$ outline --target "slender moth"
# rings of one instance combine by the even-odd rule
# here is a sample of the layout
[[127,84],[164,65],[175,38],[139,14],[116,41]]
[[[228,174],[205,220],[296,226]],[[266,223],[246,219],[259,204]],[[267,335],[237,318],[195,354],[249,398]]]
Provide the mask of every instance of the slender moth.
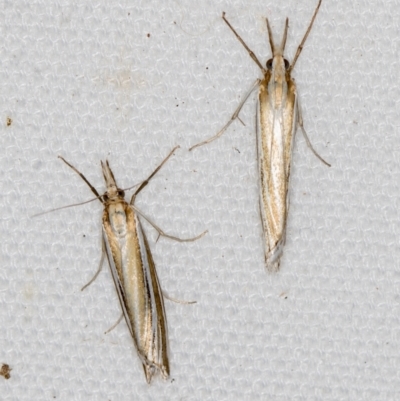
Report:
[[125,191],[118,187],[108,161],[101,163],[102,170],[106,185],[106,192],[102,195],[91,185],[84,175],[62,157],[58,156],[82,178],[96,196],[92,201],[98,199],[102,202],[104,209],[102,219],[102,238],[103,250],[99,268],[94,277],[83,289],[93,281],[99,273],[106,255],[125,319],[144,369],[147,382],[150,383],[153,375],[159,370],[164,379],[168,378],[170,373],[167,331],[167,325],[162,291],[146,235],[142,228],[139,215],[147,221],[157,230],[160,235],[182,242],[187,241],[193,241],[203,236],[205,232],[194,238],[182,239],[168,235],[157,226],[134,205],[135,198],[167,161],[178,147],[177,145],[147,179],[142,182],[134,193],[129,204],[125,199]]
[[268,18],[266,21],[272,57],[267,62],[265,68],[228,21],[223,13],[222,18],[261,70],[263,78],[257,79],[245,96],[225,126],[214,136],[193,146],[189,150],[209,143],[220,137],[237,117],[240,121],[239,114],[244,104],[254,90],[258,87],[258,101],[256,121],[257,146],[259,173],[259,205],[264,235],[265,251],[265,261],[267,269],[271,271],[278,271],[286,235],[286,228],[289,205],[289,196],[288,191],[293,143],[296,130],[300,127],[308,146],[317,157],[328,166],[331,165],[321,158],[313,148],[304,128],[302,116],[295,82],[291,75],[293,69],[311,29],[321,4],[322,0],[319,0],[308,28],[298,48],[291,65],[284,56],[284,52],[288,29],[288,17],[286,21],[283,37],[279,47],[275,44]]

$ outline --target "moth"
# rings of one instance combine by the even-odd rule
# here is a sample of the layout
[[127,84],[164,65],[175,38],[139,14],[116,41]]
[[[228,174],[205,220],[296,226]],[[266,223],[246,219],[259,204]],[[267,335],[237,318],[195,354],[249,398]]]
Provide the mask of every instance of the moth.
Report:
[[257,148],[259,172],[259,198],[260,212],[264,235],[265,263],[268,270],[273,271],[278,271],[286,236],[286,229],[289,206],[289,196],[288,192],[293,143],[296,131],[299,126],[310,149],[322,162],[329,166],[331,165],[321,158],[313,148],[304,128],[299,100],[295,82],[291,75],[293,69],[311,29],[321,4],[322,0],[319,0],[308,28],[298,48],[292,63],[284,57],[284,53],[288,30],[288,17],[286,21],[283,36],[280,44],[276,46],[268,19],[266,21],[272,55],[264,68],[258,59],[228,21],[223,13],[222,18],[261,70],[264,78],[256,80],[235,111],[226,125],[214,136],[193,146],[189,150],[209,143],[220,137],[233,121],[237,119],[244,104],[254,90],[258,87],[258,100],[256,120]]
[[150,383],[154,374],[159,371],[164,379],[168,378],[170,373],[167,325],[163,296],[155,265],[147,238],[141,224],[139,216],[146,220],[163,236],[179,241],[194,241],[205,235],[206,231],[195,238],[182,239],[168,235],[157,226],[136,207],[134,203],[136,197],[172,155],[179,146],[176,146],[147,179],[140,184],[128,203],[125,199],[125,190],[119,188],[108,162],[100,162],[106,186],[106,192],[102,195],[91,185],[84,175],[62,157],[58,156],[84,180],[96,197],[92,201],[97,199],[101,201],[104,207],[102,218],[102,237],[103,251],[99,268],[92,280],[81,289],[87,287],[99,274],[106,254],[125,320],[142,364],[147,382]]

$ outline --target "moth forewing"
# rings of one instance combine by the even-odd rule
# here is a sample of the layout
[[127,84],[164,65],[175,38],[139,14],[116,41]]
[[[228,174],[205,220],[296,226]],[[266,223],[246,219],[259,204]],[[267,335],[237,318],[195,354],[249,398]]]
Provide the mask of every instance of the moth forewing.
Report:
[[[296,100],[296,95],[294,83],[284,71],[276,71],[272,74],[266,74],[265,79],[260,83],[257,118],[257,140],[260,183],[260,210],[265,242],[265,260],[267,268],[272,271],[278,271],[279,263],[285,241],[286,226],[289,204],[288,189],[292,148],[297,121]],[[274,64],[278,64],[284,60],[274,60]]]
[[143,366],[147,382],[150,383],[152,377],[158,369],[165,380],[169,375],[169,363],[168,350],[167,327],[162,294],[153,259],[145,234],[142,228],[138,217],[130,205],[125,202],[126,227],[120,226],[123,236],[117,235],[114,230],[115,222],[115,212],[109,212],[106,208],[103,214],[103,236],[107,256],[114,281],[125,319]]

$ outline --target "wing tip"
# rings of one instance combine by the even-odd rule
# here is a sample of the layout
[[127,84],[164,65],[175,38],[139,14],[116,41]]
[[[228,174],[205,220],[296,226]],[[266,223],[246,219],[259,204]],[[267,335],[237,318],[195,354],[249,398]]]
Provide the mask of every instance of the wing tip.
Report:
[[280,261],[277,261],[273,263],[266,261],[266,267],[268,271],[268,272],[273,273],[277,273],[280,269]]
[[144,363],[143,362],[143,366],[146,379],[147,383],[150,384],[153,377],[156,373],[158,369],[159,370],[161,375],[164,380],[166,380],[169,378],[170,374],[169,370],[169,366],[164,366],[148,365]]
[[265,262],[267,270],[271,273],[277,273],[280,269],[280,262],[282,254],[283,253],[284,241],[279,241],[273,249],[265,253]]

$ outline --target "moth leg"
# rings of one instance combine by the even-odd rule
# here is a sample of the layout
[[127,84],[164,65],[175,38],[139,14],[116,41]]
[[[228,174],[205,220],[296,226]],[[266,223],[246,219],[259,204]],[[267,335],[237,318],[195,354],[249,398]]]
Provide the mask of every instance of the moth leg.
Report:
[[197,240],[204,236],[208,231],[208,230],[205,231],[196,237],[184,239],[166,234],[163,230],[156,225],[152,220],[143,214],[136,206],[132,205],[130,206],[141,216],[151,225],[152,225],[154,229],[158,232],[159,236],[157,239],[157,242],[160,236],[161,236],[180,242],[192,242]]
[[95,274],[90,281],[81,288],[81,291],[85,290],[88,286],[92,284],[100,273],[101,272],[105,257],[105,252],[104,239],[102,242],[102,253],[98,269]]
[[170,301],[180,304],[188,305],[190,304],[194,304],[198,302],[196,301],[187,301],[181,300],[174,298],[173,298],[169,296],[163,291],[162,290],[163,297],[169,300]]
[[120,322],[121,322],[124,317],[124,313],[121,313],[120,317],[118,319],[109,329],[104,332],[104,334],[107,334],[112,331],[115,327],[117,327]]
[[257,79],[253,84],[250,89],[246,94],[233,114],[230,119],[226,124],[217,134],[212,137],[189,148],[189,152],[195,148],[209,143],[215,140],[221,136],[223,134],[236,118],[237,118],[243,123],[238,116],[243,106],[251,94],[259,85],[261,81],[260,79]]
[[304,128],[302,114],[300,104],[298,99],[297,104],[297,109],[298,117],[297,122],[298,126],[300,126],[302,132],[307,144],[310,149],[319,160],[329,167],[331,167],[331,164],[330,164],[323,159],[316,151],[313,147]]

